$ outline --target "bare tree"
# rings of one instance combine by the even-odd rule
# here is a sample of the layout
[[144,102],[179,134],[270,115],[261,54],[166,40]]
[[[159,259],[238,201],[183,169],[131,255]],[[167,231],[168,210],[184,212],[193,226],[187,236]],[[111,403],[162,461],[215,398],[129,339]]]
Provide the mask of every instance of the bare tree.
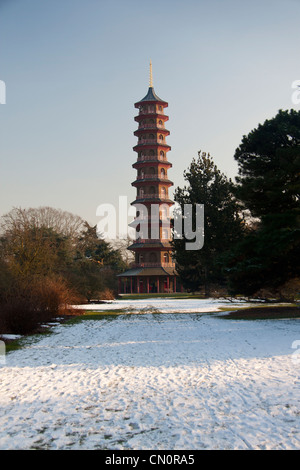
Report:
[[85,221],[79,216],[63,210],[49,207],[44,207],[24,209],[19,207],[15,207],[8,213],[2,217],[0,228],[1,228],[2,233],[8,233],[16,230],[33,229],[41,228],[54,230],[55,232],[72,239],[73,241],[80,233],[84,227]]
[[132,244],[132,240],[128,237],[126,239],[122,239],[118,238],[110,242],[113,248],[119,251],[125,263],[128,265],[134,261],[134,257],[133,252],[132,252],[127,248]]

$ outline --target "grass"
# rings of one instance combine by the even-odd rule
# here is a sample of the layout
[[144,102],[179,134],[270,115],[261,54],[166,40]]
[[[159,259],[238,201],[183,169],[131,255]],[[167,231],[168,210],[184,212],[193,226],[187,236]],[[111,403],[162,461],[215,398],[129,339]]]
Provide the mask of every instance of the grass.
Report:
[[86,310],[83,314],[74,316],[75,317],[70,317],[70,316],[66,318],[67,324],[73,324],[79,322],[83,320],[100,320],[104,318],[104,317],[108,317],[110,316],[114,317],[118,315],[128,314],[132,313],[124,309],[114,309],[116,310],[100,311],[92,311]]
[[[215,315],[219,313],[219,318],[230,320],[242,320],[293,319],[300,318],[300,307],[298,303],[294,304],[281,305],[269,305],[255,306],[244,308],[243,307],[233,310],[230,306],[222,308],[221,311],[212,312],[210,313]],[[109,319],[113,320],[117,315],[127,315],[149,313],[158,314],[162,313],[155,309],[143,309],[132,311],[120,308],[118,309],[99,311],[87,310],[78,315],[67,315],[62,317],[65,324],[70,325],[86,320],[98,320]],[[21,349],[23,346],[24,339],[30,336],[37,340],[40,335],[52,334],[51,329],[46,328],[34,334],[23,336],[20,338],[13,340],[4,340],[5,344],[6,353],[16,350]],[[136,296],[130,296],[133,301]],[[0,340],[3,340],[3,339],[0,334]],[[137,298],[141,299],[141,294]],[[173,314],[177,312],[169,312]]]
[[253,307],[241,308],[233,311],[228,308],[222,310],[223,312],[228,311],[228,315],[220,315],[220,318],[232,320],[248,320],[283,319],[287,319],[300,318],[300,307],[294,304],[294,305],[268,306]]
[[24,341],[26,341],[29,336],[32,340],[37,340],[42,336],[49,335],[53,334],[53,333],[50,328],[43,328],[45,329],[41,329],[37,332],[21,336],[21,337],[14,339],[6,339],[4,334],[2,338],[0,334],[0,340],[4,341],[5,345],[5,352],[8,353],[17,350],[22,349]]
[[[143,314],[147,313],[148,314],[162,314],[159,310],[153,307],[149,307],[137,309],[133,309],[129,308],[124,308],[108,310],[99,311],[89,310],[84,311],[81,315],[77,315],[73,317],[66,317],[68,323],[74,323],[79,322],[82,320],[94,320],[101,319],[109,317],[114,317],[120,315],[124,315]],[[175,311],[170,313],[176,313]]]
[[[220,311],[210,312],[212,314],[217,314],[221,312],[224,313],[219,315],[220,318],[232,320],[250,320],[292,318],[300,318],[300,306],[296,304],[276,305],[270,305],[262,305],[258,307],[254,305],[246,308],[241,307],[233,311],[233,308],[229,306],[221,308]],[[72,319],[72,323],[83,320],[94,320],[117,316],[118,315],[127,315],[148,313],[164,315],[158,310],[154,308],[148,308],[132,310],[124,308],[118,309],[99,311],[86,311],[82,314]],[[168,313],[175,314],[179,312],[171,312]],[[227,311],[228,313],[224,315]]]

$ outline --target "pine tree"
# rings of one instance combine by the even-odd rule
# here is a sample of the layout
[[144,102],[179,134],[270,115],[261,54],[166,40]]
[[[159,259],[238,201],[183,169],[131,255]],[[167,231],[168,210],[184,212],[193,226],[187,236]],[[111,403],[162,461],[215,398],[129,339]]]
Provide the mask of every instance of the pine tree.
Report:
[[300,208],[299,204],[300,192],[300,111],[291,110],[285,111],[280,110],[274,118],[266,121],[248,134],[243,137],[241,145],[237,148],[235,155],[239,168],[235,193],[242,203],[244,207],[250,210],[251,215],[257,218],[256,230],[250,232],[240,245],[237,245],[233,251],[229,269],[231,284],[234,292],[244,293],[250,296],[262,288],[275,289],[287,281],[300,275],[299,269],[300,241]]
[[238,172],[236,194],[253,216],[261,218],[268,217],[272,214],[288,214],[291,210],[299,215],[300,181],[300,111],[296,112],[295,110],[285,111],[280,110],[274,118],[266,121],[248,134],[243,137],[241,145],[236,149],[234,157],[238,163]]
[[210,294],[210,283],[224,283],[223,258],[232,245],[241,237],[243,224],[239,212],[239,207],[232,194],[232,183],[217,167],[208,153],[198,151],[198,159],[193,159],[189,169],[183,173],[187,184],[184,188],[177,188],[175,192],[175,200],[180,206],[184,214],[184,204],[190,204],[194,207],[198,204],[204,204],[204,245],[201,250],[191,251],[186,250],[186,238],[180,240],[173,239],[174,255],[177,264],[177,268],[184,287],[194,292],[204,286],[206,295]]

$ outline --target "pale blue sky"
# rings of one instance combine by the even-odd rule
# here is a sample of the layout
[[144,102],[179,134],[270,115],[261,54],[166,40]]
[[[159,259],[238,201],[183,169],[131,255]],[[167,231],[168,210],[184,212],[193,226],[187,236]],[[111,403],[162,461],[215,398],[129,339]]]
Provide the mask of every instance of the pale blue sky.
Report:
[[119,196],[128,196],[128,203],[134,199],[135,189],[130,185],[136,176],[132,166],[137,154],[131,148],[137,143],[133,133],[136,128],[134,103],[144,97],[148,91],[149,59],[153,64],[154,89],[161,98],[168,101],[169,128],[171,134],[167,142],[173,147],[168,157],[174,166],[169,173],[175,187],[183,185],[183,172],[200,149],[211,153],[220,170],[232,178],[238,173],[233,155],[243,136],[266,119],[274,116],[279,109],[298,108],[291,102],[292,82],[300,79],[300,0],[148,0],[0,0],[0,79],[5,81],[7,89],[6,105],[0,105],[1,138],[0,143],[0,216],[15,206],[28,207],[51,206],[78,214],[92,223],[97,223],[96,210],[101,203],[117,204]]

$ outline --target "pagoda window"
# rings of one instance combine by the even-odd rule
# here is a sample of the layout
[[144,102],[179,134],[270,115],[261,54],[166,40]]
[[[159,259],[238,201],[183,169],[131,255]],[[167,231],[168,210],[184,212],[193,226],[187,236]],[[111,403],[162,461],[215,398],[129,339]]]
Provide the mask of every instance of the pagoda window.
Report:
[[156,263],[157,261],[157,254],[153,252],[151,253],[150,253],[149,257],[149,261],[152,263]]
[[167,229],[163,229],[162,232],[162,238],[164,239],[168,239],[168,230]]
[[165,160],[163,159],[165,159],[165,155],[164,151],[160,151],[160,155],[161,159]]
[[166,197],[167,192],[165,187],[162,187],[161,190],[161,195],[162,197]]
[[169,263],[169,257],[168,253],[164,253],[163,257],[164,261],[164,263]]
[[151,156],[154,156],[155,154],[154,150],[152,148],[149,152],[150,157]]
[[163,168],[162,167],[160,174],[162,179],[164,179],[166,175],[165,169]]
[[165,204],[164,203],[161,207],[161,211],[160,212],[162,221],[163,220],[165,220],[168,216],[168,210]]

